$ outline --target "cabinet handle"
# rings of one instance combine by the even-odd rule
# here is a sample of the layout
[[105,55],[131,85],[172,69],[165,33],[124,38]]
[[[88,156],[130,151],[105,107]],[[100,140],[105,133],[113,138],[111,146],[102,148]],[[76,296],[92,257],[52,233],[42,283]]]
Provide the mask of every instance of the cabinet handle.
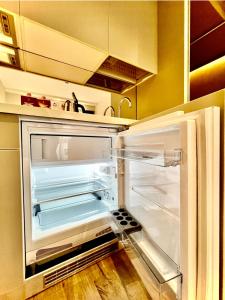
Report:
[[47,140],[45,139],[41,139],[41,158],[42,160],[46,159],[46,152],[45,149],[46,151],[46,146]]

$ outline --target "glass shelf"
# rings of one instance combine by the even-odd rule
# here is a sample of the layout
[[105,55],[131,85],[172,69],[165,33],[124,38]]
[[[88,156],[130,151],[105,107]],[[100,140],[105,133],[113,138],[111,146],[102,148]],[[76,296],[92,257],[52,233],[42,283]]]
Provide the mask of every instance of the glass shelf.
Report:
[[111,156],[120,159],[131,160],[152,165],[164,167],[176,166],[180,164],[181,160],[181,149],[167,150],[155,150],[155,149],[152,151],[148,149],[149,150],[144,150],[134,149],[136,150],[128,149],[112,149],[111,152]]
[[33,189],[33,204],[35,204],[65,199],[81,195],[98,193],[99,192],[109,189],[109,187],[105,185],[102,181],[98,180],[88,180],[84,181],[72,182],[61,184],[55,184],[43,186],[35,187]]

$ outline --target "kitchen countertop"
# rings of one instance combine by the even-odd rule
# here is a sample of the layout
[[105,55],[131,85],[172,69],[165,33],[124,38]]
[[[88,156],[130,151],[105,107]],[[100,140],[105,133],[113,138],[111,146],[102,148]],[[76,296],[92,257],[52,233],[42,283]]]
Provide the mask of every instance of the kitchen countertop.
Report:
[[61,119],[79,121],[91,122],[98,123],[102,123],[120,125],[130,125],[135,122],[137,120],[121,118],[104,116],[98,115],[85,114],[81,113],[64,111],[54,110],[47,108],[42,108],[23,105],[19,105],[3,103],[0,103],[0,113],[13,114],[27,116],[41,117],[48,118]]

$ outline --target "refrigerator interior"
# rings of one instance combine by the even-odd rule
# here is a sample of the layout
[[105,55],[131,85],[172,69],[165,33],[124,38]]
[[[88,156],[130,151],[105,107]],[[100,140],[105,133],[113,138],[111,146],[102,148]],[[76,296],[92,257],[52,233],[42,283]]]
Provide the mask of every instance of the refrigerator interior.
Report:
[[[81,234],[85,237],[85,232],[91,229],[90,226],[101,226],[101,220],[107,220],[110,211],[118,207],[116,172],[117,174],[116,160],[111,157],[111,152],[112,138],[103,136],[82,136],[59,134],[52,135],[44,133],[42,134],[30,134],[30,162],[29,166],[30,182],[30,188],[25,190],[28,197],[28,203],[25,202],[27,226],[31,223],[31,231],[28,226],[26,230],[31,233],[26,235],[29,244],[28,249],[33,250],[44,248],[58,241],[63,240],[72,235]],[[51,237],[51,242],[47,239]]]
[[102,163],[77,165],[35,166],[31,168],[32,203],[33,229],[33,239],[39,238],[47,232],[71,225],[78,225],[96,218],[97,217],[102,217],[102,215],[113,209],[117,204],[115,197],[111,191],[114,186],[113,175],[112,173],[114,169],[111,162],[107,163]]

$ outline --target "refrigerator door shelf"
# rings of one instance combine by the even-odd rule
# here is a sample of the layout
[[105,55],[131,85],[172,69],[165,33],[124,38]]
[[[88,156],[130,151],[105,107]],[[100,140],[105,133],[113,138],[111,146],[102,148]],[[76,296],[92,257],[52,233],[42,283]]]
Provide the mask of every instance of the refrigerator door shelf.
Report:
[[141,150],[121,149],[112,149],[111,154],[112,152],[112,157],[114,157],[120,159],[131,160],[136,161],[142,163],[149,164],[155,166],[167,167],[180,165],[181,160],[181,153],[182,153],[181,149],[167,150],[157,150],[159,151],[153,150],[154,151],[148,150]]
[[116,231],[116,232],[120,233],[124,231],[124,232],[129,233],[137,231],[140,231],[142,227],[141,226],[139,222],[125,209],[123,208],[119,208],[119,209],[112,211],[111,211],[113,218],[114,223],[115,221]]
[[152,299],[157,300],[167,299],[174,300],[180,300],[181,298],[182,275],[179,270],[176,264],[155,244],[151,241],[143,230],[129,234],[123,233],[121,237],[126,252],[132,263],[136,269],[150,295]]

